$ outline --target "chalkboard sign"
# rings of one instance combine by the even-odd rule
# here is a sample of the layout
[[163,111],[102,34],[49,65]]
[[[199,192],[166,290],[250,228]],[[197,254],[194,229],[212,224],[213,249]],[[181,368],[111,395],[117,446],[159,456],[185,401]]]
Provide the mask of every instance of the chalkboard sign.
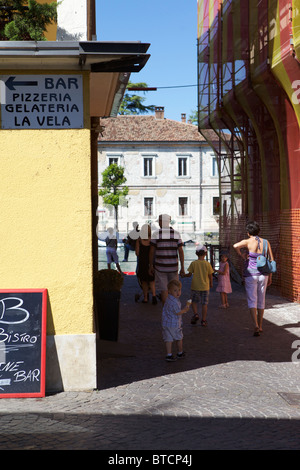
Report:
[[47,303],[47,289],[29,289],[27,290],[0,290],[0,398],[33,397],[41,397],[45,396],[45,373],[46,351],[46,325]]

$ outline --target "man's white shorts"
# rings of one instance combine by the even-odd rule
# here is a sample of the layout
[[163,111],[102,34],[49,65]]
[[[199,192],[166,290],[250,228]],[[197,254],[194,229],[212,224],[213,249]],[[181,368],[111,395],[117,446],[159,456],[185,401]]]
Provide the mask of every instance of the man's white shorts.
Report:
[[156,285],[158,290],[164,291],[168,291],[168,286],[167,288],[169,282],[174,279],[178,280],[179,279],[178,272],[162,272],[155,270],[155,279]]
[[268,280],[268,276],[260,275],[258,276],[250,276],[245,278],[245,285],[248,304],[248,308],[252,308],[265,309],[265,297],[267,284]]

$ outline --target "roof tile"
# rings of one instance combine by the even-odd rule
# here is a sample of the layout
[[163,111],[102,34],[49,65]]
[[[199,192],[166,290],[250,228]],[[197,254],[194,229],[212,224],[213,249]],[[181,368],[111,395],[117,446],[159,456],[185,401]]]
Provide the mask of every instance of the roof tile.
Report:
[[205,141],[204,137],[198,132],[198,128],[195,125],[168,119],[158,119],[154,116],[129,115],[123,116],[124,115],[113,118],[101,118],[100,123],[104,128],[104,132],[99,137],[100,142],[118,142],[131,141],[140,142],[144,141],[155,142],[166,142],[197,141],[201,142]]

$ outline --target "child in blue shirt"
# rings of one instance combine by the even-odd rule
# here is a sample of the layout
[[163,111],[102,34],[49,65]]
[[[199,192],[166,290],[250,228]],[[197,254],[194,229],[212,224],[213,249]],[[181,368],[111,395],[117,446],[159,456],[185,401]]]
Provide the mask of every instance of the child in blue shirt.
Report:
[[[186,306],[182,310],[180,299],[182,285],[180,281],[173,279],[168,284],[168,296],[163,307],[162,316],[162,331],[167,353],[166,360],[170,362],[175,360],[184,356],[183,347],[182,314],[187,312],[191,305],[191,301],[187,302]],[[172,344],[175,340],[177,344],[177,355],[175,358],[172,354]]]

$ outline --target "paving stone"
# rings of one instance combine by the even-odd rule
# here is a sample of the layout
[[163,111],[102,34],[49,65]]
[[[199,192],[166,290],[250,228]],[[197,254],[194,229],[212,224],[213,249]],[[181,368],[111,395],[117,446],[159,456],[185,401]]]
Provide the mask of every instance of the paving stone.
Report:
[[[274,291],[268,293],[263,334],[259,337],[253,337],[253,330],[245,298],[243,287],[233,284],[233,292],[229,297],[230,309],[218,310],[219,298],[214,287],[210,295],[207,328],[190,325],[191,312],[184,316],[184,346],[186,357],[173,363],[166,363],[160,328],[161,304],[155,306],[135,302],[135,295],[140,289],[135,276],[126,276],[121,301],[118,354],[102,354],[99,364],[99,385],[97,391],[67,392],[49,395],[42,399],[0,399],[0,450],[83,449],[117,451],[189,450],[256,449],[300,449],[300,369],[295,342],[300,339],[300,305],[289,302]],[[182,302],[190,297],[190,279],[183,279]]]

